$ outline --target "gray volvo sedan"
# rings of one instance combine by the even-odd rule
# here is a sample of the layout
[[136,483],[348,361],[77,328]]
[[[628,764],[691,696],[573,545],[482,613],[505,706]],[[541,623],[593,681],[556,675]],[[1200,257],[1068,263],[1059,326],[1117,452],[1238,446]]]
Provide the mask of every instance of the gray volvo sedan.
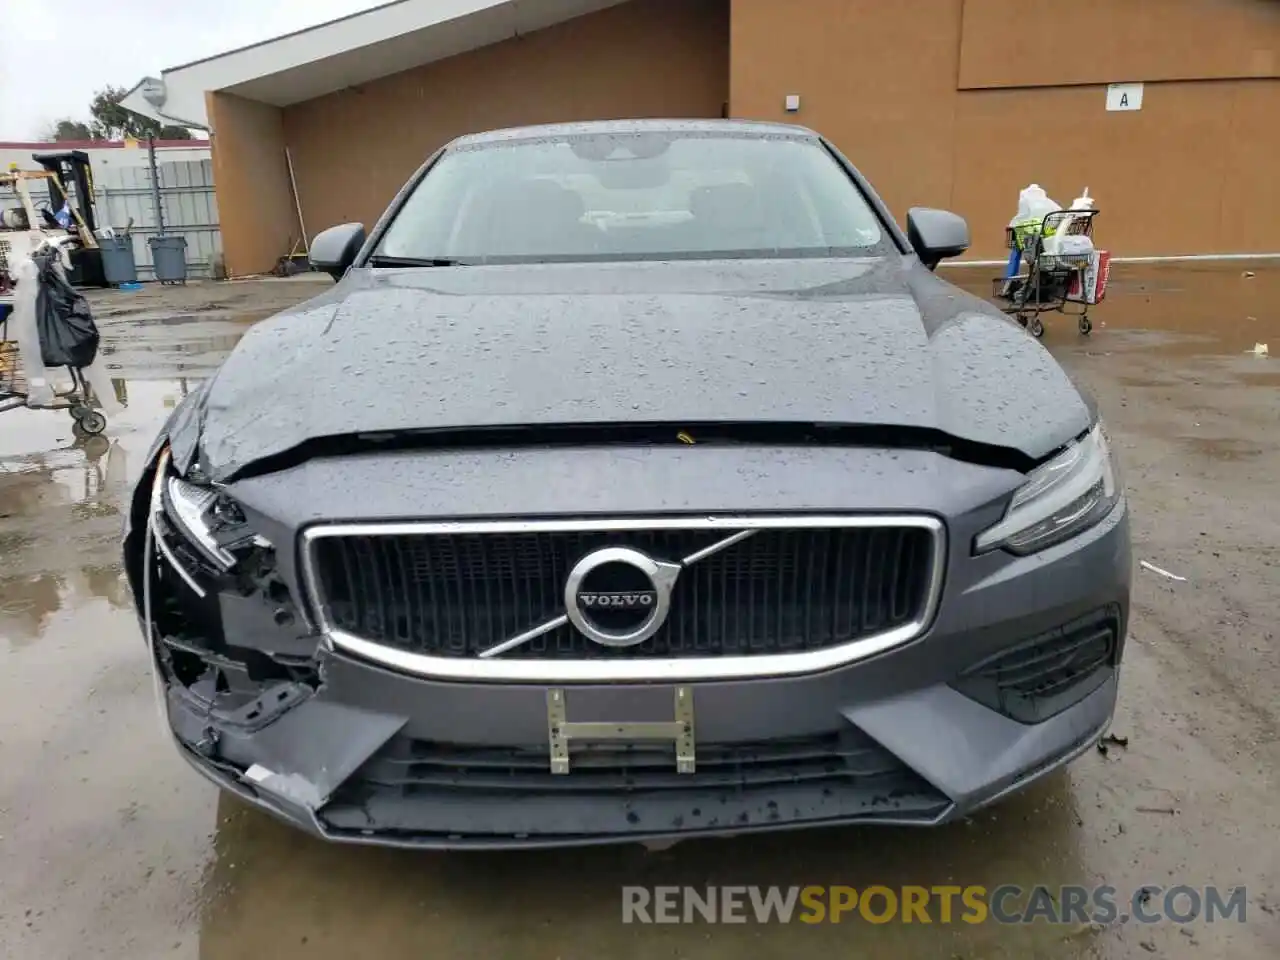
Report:
[[656,840],[842,824],[941,824],[995,801],[1076,757],[1101,738],[1113,713],[1129,609],[1131,549],[1125,500],[1097,409],[1038,342],[992,307],[937,278],[934,267],[969,246],[966,222],[940,209],[912,208],[903,232],[866,180],[828,141],[801,127],[727,121],[638,121],[521,128],[459,138],[426,161],[374,226],[337,225],[314,239],[312,263],[339,281],[322,295],[251,328],[217,373],[179,406],[157,439],[133,498],[123,549],[166,723],[181,754],[203,775],[255,805],[331,840],[422,847],[510,847]]

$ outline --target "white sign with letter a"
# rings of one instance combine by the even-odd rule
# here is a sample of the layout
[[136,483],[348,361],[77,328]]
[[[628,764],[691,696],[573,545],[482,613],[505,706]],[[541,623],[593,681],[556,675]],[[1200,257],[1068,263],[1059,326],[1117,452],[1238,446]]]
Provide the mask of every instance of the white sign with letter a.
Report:
[[1106,95],[1106,111],[1133,111],[1140,110],[1143,102],[1144,83],[1117,83],[1108,85]]

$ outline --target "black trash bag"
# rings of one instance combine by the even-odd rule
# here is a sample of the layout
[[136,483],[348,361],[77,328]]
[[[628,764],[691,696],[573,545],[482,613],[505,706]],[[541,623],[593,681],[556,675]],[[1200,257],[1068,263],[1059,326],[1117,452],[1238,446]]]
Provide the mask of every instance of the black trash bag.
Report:
[[38,290],[36,302],[36,319],[43,363],[47,367],[89,367],[96,358],[100,336],[86,299],[71,286],[59,264],[58,251],[44,250],[32,255],[38,270]]

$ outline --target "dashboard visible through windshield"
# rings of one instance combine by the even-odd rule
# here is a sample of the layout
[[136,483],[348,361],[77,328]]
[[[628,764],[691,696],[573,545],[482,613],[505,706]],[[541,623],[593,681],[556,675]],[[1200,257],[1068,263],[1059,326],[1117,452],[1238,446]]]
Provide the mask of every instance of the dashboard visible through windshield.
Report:
[[622,134],[588,134],[458,145],[448,150],[423,177],[390,224],[373,255],[388,261],[476,264],[489,263],[783,257],[878,256],[891,249],[876,213],[837,160],[814,138],[660,131]]

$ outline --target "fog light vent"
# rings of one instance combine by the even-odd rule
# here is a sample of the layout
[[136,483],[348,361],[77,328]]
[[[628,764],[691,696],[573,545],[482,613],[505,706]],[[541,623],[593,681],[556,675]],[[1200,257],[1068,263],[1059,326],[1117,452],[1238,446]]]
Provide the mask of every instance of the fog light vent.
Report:
[[1111,607],[1033,638],[983,661],[967,670],[952,684],[961,693],[1019,722],[1036,723],[1045,720],[1084,698],[1112,675],[1116,663],[1120,622],[1119,609]]

